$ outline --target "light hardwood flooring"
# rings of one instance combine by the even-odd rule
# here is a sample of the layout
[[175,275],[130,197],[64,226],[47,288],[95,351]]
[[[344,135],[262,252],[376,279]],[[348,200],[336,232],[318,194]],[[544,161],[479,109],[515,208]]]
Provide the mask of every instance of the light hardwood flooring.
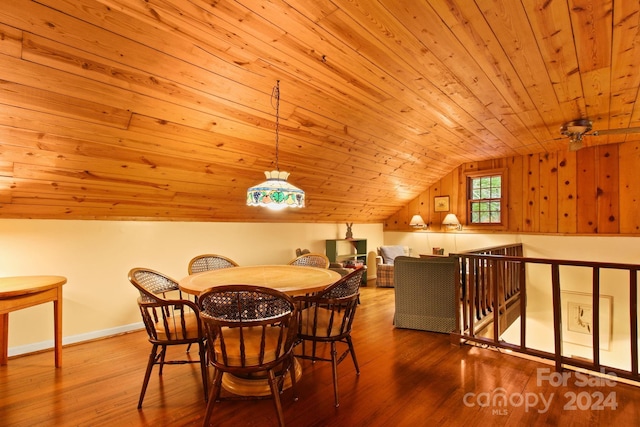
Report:
[[[393,289],[363,287],[353,336],[361,373],[358,377],[348,357],[339,367],[340,407],[334,407],[330,364],[303,362],[303,375],[298,384],[299,401],[293,402],[290,389],[283,393],[282,400],[287,426],[521,426],[525,425],[582,426],[636,426],[640,417],[640,388],[621,383],[596,385],[594,377],[584,387],[579,376],[569,371],[565,386],[542,379],[541,374],[549,365],[478,347],[451,345],[448,335],[418,331],[396,329],[393,325]],[[64,347],[62,368],[54,369],[52,352],[11,358],[8,365],[0,367],[0,426],[51,426],[201,426],[205,407],[197,365],[166,366],[162,378],[154,368],[142,410],[136,407],[150,345],[142,331],[125,335]],[[277,421],[271,400],[220,402],[213,411],[217,426],[275,426]],[[506,405],[499,406],[495,396],[506,398]]]

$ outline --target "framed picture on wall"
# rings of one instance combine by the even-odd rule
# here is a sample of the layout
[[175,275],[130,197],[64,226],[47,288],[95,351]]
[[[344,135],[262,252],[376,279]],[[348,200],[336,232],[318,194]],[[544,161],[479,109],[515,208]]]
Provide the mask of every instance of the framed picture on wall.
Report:
[[[567,291],[561,292],[562,310],[562,339],[566,342],[588,347],[592,347],[593,339],[593,313],[592,294]],[[612,296],[601,295],[599,303],[599,318],[600,338],[599,345],[601,350],[609,350],[611,337],[612,313]]]
[[444,212],[449,211],[449,196],[439,196],[434,198],[434,211],[437,212]]

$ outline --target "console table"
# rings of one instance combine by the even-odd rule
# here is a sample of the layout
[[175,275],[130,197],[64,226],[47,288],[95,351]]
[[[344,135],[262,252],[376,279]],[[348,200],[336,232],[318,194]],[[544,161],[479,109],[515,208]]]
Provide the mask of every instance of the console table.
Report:
[[62,358],[62,285],[66,283],[67,279],[61,276],[18,276],[14,277],[0,277],[0,365],[6,365],[8,360],[8,330],[9,312],[14,311],[52,301],[54,310],[54,321],[55,367],[61,367]]

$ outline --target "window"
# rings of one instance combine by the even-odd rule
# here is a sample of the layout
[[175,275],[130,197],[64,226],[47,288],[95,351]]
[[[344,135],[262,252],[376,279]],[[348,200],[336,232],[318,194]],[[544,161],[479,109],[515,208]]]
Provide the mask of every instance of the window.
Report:
[[468,202],[469,224],[479,224],[498,225],[503,223],[503,206],[504,202],[503,195],[503,172],[485,173],[484,175],[468,176]]

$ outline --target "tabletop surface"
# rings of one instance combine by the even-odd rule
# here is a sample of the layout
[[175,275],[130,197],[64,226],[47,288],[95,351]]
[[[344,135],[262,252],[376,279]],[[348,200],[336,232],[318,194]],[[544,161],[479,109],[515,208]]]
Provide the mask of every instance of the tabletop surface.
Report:
[[64,277],[58,276],[41,275],[43,276],[24,276],[0,277],[0,298],[7,298],[45,291],[64,284],[68,280]]
[[215,286],[235,284],[257,285],[275,289],[293,296],[308,293],[319,291],[339,280],[342,276],[337,272],[327,269],[303,266],[281,265],[260,265],[256,266],[242,266],[208,271],[187,276],[178,282],[182,291],[197,295],[207,289]]

